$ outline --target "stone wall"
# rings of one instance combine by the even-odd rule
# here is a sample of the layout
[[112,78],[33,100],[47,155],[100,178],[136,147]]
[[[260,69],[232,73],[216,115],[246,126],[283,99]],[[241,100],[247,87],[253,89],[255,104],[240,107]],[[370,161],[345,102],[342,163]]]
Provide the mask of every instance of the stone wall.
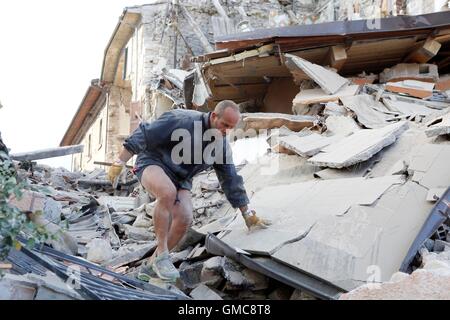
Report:
[[130,133],[130,113],[129,109],[131,100],[131,93],[130,89],[114,86],[111,87],[109,92],[107,112],[108,118],[107,130],[106,153],[105,161],[110,162],[116,159],[121,150],[123,141]]
[[[152,95],[152,91],[163,68],[180,68],[189,60],[190,54],[199,55],[206,53],[201,42],[186,19],[177,6],[173,7],[172,2],[155,1],[151,4],[143,5],[137,8],[141,13],[141,22],[127,45],[126,72],[126,80],[129,80],[132,92],[131,101],[142,105],[142,115],[144,119],[155,119],[162,109],[167,109],[167,100],[162,107],[155,105],[162,100]],[[416,14],[438,11],[448,6],[448,0],[278,0],[219,0],[222,6],[234,26],[236,32],[261,28],[285,26],[289,25],[319,23],[340,20],[370,19],[405,13]],[[211,0],[181,0],[178,2],[184,5],[213,47],[214,41],[214,34],[213,19],[222,19]],[[182,38],[176,30],[175,23],[181,32]],[[108,151],[108,155],[115,153]]]
[[[447,0],[296,0],[219,0],[222,6],[235,27],[236,32],[261,28],[285,26],[289,25],[318,23],[343,20],[371,19],[406,13],[417,14],[439,11],[449,5]],[[144,118],[149,119],[154,117],[156,106],[152,105],[156,100],[150,97],[147,92],[161,73],[162,68],[181,68],[183,61],[187,61],[191,52],[195,55],[203,54],[205,50],[187,20],[179,10],[172,11],[172,5],[162,1],[140,7],[142,18],[141,24],[128,44],[129,64],[128,68],[133,92],[132,101],[139,101],[144,107]],[[214,31],[212,19],[220,19],[220,15],[211,0],[180,0],[208,39],[212,46],[214,42]],[[183,37],[178,34],[172,25],[176,24]]]

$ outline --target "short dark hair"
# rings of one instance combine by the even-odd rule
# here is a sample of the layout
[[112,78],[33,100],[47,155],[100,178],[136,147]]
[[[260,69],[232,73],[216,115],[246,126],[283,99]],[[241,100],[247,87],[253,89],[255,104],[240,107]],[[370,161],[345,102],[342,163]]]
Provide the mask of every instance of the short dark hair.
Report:
[[225,109],[230,108],[238,112],[240,112],[238,105],[234,102],[230,100],[223,100],[217,104],[214,110],[214,111],[220,119],[220,117],[222,117],[225,110]]

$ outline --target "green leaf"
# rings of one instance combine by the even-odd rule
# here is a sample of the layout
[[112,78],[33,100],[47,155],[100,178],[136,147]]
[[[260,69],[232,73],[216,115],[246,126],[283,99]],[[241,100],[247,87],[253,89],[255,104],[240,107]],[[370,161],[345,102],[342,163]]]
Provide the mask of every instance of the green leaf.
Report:
[[29,238],[31,239],[28,239],[27,243],[27,247],[29,248],[33,248],[35,246],[36,240],[33,238]]

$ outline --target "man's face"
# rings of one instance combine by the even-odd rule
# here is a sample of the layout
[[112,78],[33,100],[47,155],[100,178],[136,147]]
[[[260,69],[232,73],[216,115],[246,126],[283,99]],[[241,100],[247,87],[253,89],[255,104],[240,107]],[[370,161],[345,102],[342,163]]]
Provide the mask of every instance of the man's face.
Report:
[[226,108],[223,113],[222,117],[220,117],[214,112],[212,112],[211,117],[211,123],[212,127],[220,131],[223,136],[225,136],[229,130],[232,130],[237,125],[240,120],[240,113],[236,111],[231,108]]

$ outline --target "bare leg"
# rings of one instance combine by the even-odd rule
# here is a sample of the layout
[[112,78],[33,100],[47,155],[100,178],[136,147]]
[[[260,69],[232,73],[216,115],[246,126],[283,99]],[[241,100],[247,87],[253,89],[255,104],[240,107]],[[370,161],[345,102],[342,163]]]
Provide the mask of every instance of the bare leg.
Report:
[[176,203],[172,212],[172,221],[169,229],[168,242],[168,249],[169,251],[175,247],[184,235],[192,222],[193,216],[193,208],[192,204],[190,191],[182,189],[178,191],[178,196],[179,202]]
[[174,210],[174,204],[177,192],[176,188],[170,179],[160,167],[154,165],[150,165],[144,171],[141,180],[141,182],[145,189],[156,197],[157,201],[154,212],[153,219],[157,243],[156,255],[168,250],[168,238],[170,225],[171,215]]

